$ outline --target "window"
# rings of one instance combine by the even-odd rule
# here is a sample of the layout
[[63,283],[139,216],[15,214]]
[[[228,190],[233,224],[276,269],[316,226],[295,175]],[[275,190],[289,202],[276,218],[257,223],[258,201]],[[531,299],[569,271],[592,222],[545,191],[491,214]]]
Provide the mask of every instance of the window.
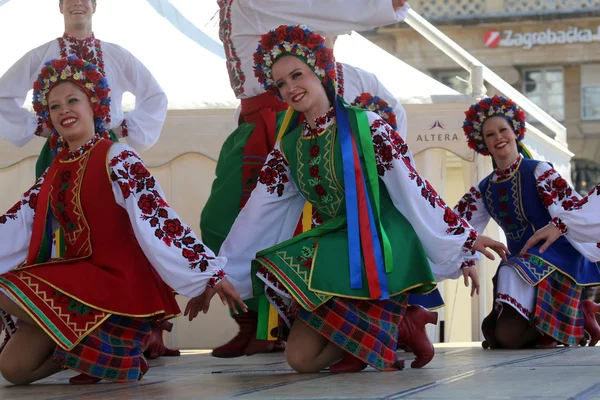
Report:
[[[524,71],[524,93],[528,98],[543,110],[549,114],[555,119],[559,121],[564,121],[564,74],[562,68],[546,68],[542,69],[528,69]],[[536,120],[532,117],[528,116],[532,120]]]
[[436,74],[438,81],[462,94],[466,94],[470,92],[469,77],[468,73],[464,70],[458,70],[456,71],[444,72],[440,72]]
[[581,66],[581,118],[584,120],[600,120],[600,65],[596,64],[587,64]]

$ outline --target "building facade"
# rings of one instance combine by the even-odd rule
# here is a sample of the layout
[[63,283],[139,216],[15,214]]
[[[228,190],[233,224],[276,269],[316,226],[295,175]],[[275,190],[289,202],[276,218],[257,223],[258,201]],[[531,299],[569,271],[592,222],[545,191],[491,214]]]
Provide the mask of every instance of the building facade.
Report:
[[[569,149],[575,153],[572,178],[578,190],[585,192],[600,181],[600,0],[414,0],[409,3],[421,15],[561,123],[566,126]],[[365,34],[369,39],[409,64],[462,93],[469,93],[468,72],[457,68],[453,61],[406,24],[402,23]],[[488,94],[497,93],[494,88],[488,86]],[[530,117],[530,122],[542,130]]]

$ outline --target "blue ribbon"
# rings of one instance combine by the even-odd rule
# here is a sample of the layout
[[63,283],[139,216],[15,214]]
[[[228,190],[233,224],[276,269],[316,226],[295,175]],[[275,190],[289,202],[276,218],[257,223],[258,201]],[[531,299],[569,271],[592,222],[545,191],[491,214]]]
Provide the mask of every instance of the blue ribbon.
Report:
[[336,96],[336,115],[342,155],[346,208],[348,231],[348,247],[350,278],[351,289],[362,289],[363,285],[362,280],[362,264],[359,221],[356,182],[354,171],[354,156],[352,140],[352,134],[346,108],[340,98]]

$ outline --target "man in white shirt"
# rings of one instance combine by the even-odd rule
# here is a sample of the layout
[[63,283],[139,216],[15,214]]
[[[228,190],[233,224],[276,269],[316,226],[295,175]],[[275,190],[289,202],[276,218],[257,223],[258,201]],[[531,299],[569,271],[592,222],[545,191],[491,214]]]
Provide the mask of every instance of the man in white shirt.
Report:
[[[167,112],[167,96],[152,75],[132,54],[118,45],[101,41],[95,38],[92,28],[92,19],[96,9],[96,0],[59,0],[59,8],[64,18],[64,35],[28,52],[0,77],[0,136],[16,146],[24,146],[36,135],[48,138],[41,152],[36,165],[36,177],[40,176],[51,163],[56,151],[57,137],[43,124],[38,121],[36,114],[22,107],[27,95],[45,62],[52,59],[71,56],[76,56],[96,64],[103,75],[107,78],[111,92],[110,116],[105,119],[105,126],[110,132],[113,140],[126,137],[129,144],[138,151],[147,150],[155,144],[160,134]],[[136,98],[136,108],[125,115],[122,108],[122,97],[125,92],[131,92]],[[162,341],[162,330],[159,326],[154,333],[151,344],[162,351],[172,355],[178,355],[178,351],[170,351],[164,348]]]
[[[257,0],[217,0],[220,8],[220,30],[219,35],[225,50],[232,90],[242,102],[238,128],[229,136],[222,148],[216,168],[216,176],[209,198],[201,216],[202,239],[214,252],[218,252],[239,211],[245,204],[256,184],[258,174],[275,141],[275,136],[287,105],[271,94],[265,91],[253,74],[254,62],[253,57],[261,35],[282,24],[294,24],[301,23],[318,32],[331,35],[347,33],[353,30],[366,30],[398,22],[404,19],[409,8],[404,0],[275,0],[267,3]],[[399,131],[404,137],[406,130],[406,115],[398,101],[381,85],[373,74],[341,63],[338,70],[338,93],[350,103],[361,93],[366,92],[382,97],[391,104],[397,115]],[[246,302],[250,312],[234,317],[241,331],[227,344],[214,349],[213,356],[226,358],[284,349],[280,342],[256,340],[258,302],[254,299]]]

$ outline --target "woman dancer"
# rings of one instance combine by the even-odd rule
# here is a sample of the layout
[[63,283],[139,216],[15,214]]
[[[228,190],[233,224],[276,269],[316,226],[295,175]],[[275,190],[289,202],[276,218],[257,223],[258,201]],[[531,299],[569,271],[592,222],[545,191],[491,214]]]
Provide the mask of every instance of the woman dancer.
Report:
[[[160,187],[136,153],[129,146],[109,141],[101,123],[110,103],[109,90],[106,80],[94,64],[73,57],[48,61],[34,84],[34,107],[39,119],[60,134],[64,146],[49,168],[9,211],[0,218],[0,309],[19,319],[19,325],[0,355],[0,373],[12,384],[27,384],[49,376],[67,367],[83,374],[71,379],[72,384],[94,383],[104,379],[119,382],[137,381],[149,367],[142,355],[150,336],[151,324],[180,314],[172,290],[191,297],[200,296],[208,285],[237,298],[222,269],[226,260],[217,257],[201,243],[167,203]],[[53,258],[40,247],[44,237],[50,237],[59,226],[64,229],[66,250],[62,258]]]
[[[259,176],[259,184],[237,219],[219,254],[228,258],[227,271],[243,298],[250,295],[264,291],[290,329],[285,358],[297,372],[315,372],[327,367],[334,372],[360,371],[368,365],[380,370],[395,370],[403,366],[396,356],[397,340],[417,351],[419,344],[412,340],[416,325],[423,325],[431,315],[416,306],[417,315],[404,319],[408,293],[427,293],[436,287],[427,258],[459,270],[457,265],[470,269],[477,258],[474,249],[487,253],[486,244],[503,254],[504,245],[480,236],[446,206],[430,185],[415,170],[410,152],[403,138],[376,114],[348,106],[335,93],[335,63],[332,51],[326,47],[322,37],[300,26],[282,26],[262,36],[255,57],[255,71],[259,81],[305,117],[305,122],[285,135],[270,154]],[[310,202],[321,218],[317,227],[291,238],[305,201]],[[190,303],[185,311],[193,319],[200,310],[207,310],[212,291],[208,291],[204,298]],[[421,357],[417,354],[413,367],[424,366],[434,354]]]
[[[481,154],[491,156],[497,168],[463,197],[455,210],[481,233],[490,219],[494,219],[505,232],[512,256],[500,265],[495,280],[495,308],[484,321],[482,329],[486,340],[485,346],[512,348],[539,347],[555,347],[557,343],[575,346],[584,335],[584,316],[581,312],[580,301],[582,286],[600,284],[600,269],[581,255],[590,251],[589,246],[573,244],[564,239],[543,253],[538,246],[531,247],[526,253],[518,253],[534,232],[547,224],[563,206],[578,200],[576,193],[549,163],[525,158],[520,153],[525,132],[525,114],[511,99],[495,96],[479,101],[468,109],[463,127],[469,146]],[[600,336],[600,330],[594,318],[585,317],[585,327],[596,342]]]

